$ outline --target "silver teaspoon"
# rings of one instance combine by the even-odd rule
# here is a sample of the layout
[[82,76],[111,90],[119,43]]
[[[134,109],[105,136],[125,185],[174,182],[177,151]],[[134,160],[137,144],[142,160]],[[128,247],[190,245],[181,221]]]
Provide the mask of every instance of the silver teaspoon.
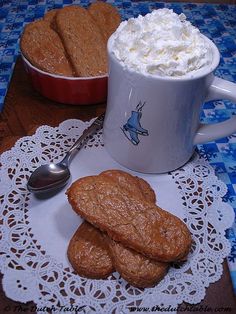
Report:
[[88,140],[90,136],[94,134],[94,133],[102,128],[103,123],[105,114],[102,114],[85,130],[81,136],[68,151],[63,159],[57,164],[53,163],[43,165],[37,168],[31,175],[27,183],[27,187],[30,192],[37,193],[42,193],[51,192],[64,186],[68,181],[70,177],[69,163],[73,155],[81,149]]

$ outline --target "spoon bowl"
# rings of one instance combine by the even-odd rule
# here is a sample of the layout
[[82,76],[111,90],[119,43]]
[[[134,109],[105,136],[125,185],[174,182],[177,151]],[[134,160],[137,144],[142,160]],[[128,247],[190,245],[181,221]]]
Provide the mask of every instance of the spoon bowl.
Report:
[[41,192],[39,193],[49,192],[62,187],[67,183],[70,177],[70,173],[69,169],[65,164],[61,163],[56,164],[52,163],[49,164],[41,166],[34,171],[30,177],[28,181],[27,187],[30,192],[35,192],[33,193]]
[[81,149],[88,140],[90,136],[94,134],[94,133],[102,128],[104,118],[104,114],[103,114],[96,119],[95,119],[91,125],[85,130],[81,136],[68,151],[63,159],[57,164],[53,163],[42,165],[35,170],[31,175],[28,181],[27,187],[30,192],[37,193],[41,193],[39,194],[50,192],[57,190],[66,185],[71,175],[69,168],[69,163],[73,155]]

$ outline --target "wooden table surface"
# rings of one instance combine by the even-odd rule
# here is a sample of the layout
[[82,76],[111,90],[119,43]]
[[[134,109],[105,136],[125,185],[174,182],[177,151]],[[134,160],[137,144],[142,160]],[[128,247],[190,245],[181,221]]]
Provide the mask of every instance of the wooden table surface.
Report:
[[[20,59],[18,59],[15,68],[8,93],[5,102],[4,110],[0,115],[0,153],[11,148],[14,145],[15,141],[23,136],[33,134],[39,125],[45,124],[52,126],[56,126],[61,122],[67,119],[76,118],[83,120],[89,120],[105,111],[106,104],[83,106],[64,105],[53,102],[44,98],[32,89],[27,77]],[[212,308],[215,313],[215,309],[224,308],[220,312],[236,313],[236,305],[229,273],[227,263],[224,261],[224,270],[222,278],[218,282],[213,284],[207,289],[205,299],[198,305],[183,312],[186,313],[201,313],[205,312],[212,313],[208,309]],[[35,305],[31,302],[24,305],[18,302],[15,302],[7,298],[1,287],[0,294],[0,313],[6,313],[9,308],[8,313],[25,312],[35,313],[30,311],[31,307]]]

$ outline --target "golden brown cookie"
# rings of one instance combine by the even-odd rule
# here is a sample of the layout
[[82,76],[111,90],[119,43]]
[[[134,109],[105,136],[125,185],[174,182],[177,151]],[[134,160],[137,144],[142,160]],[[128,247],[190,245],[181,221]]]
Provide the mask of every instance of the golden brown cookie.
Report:
[[66,57],[66,54],[62,43],[59,36],[54,30],[50,28],[49,23],[43,20],[39,20],[26,25],[26,26],[22,35],[20,43],[21,50],[24,56],[36,67],[46,72],[60,75],[69,76],[73,76],[73,72],[69,62]]
[[89,6],[88,10],[99,27],[103,35],[106,42],[114,31],[117,29],[121,22],[121,18],[119,13],[115,7],[107,3],[100,1],[96,1],[98,2],[93,3]]
[[[110,275],[110,261],[112,257],[113,266],[121,275],[125,279],[132,285],[141,288],[152,286],[161,280],[166,273],[168,268],[168,264],[161,263],[147,258],[144,256],[128,248],[126,248],[121,244],[114,241],[87,222],[84,222],[79,228],[70,243],[76,240],[77,243],[76,250],[74,245],[71,251],[71,243],[68,250],[68,257],[76,272],[81,275],[87,274],[86,277],[91,278],[104,278],[104,273]],[[155,202],[156,200],[154,192],[148,183],[142,179],[131,175],[123,171],[117,170],[110,170],[102,172],[100,175],[108,176],[118,183],[123,188],[132,193],[139,193],[140,198]],[[101,233],[109,248],[102,258],[107,259],[99,266],[99,260],[96,264],[97,268],[92,267],[94,263],[93,257],[100,259],[99,255],[101,252],[101,243],[100,245]],[[80,231],[81,227],[83,230],[83,234],[86,235],[86,242]],[[90,234],[92,234],[92,243],[90,243]],[[103,246],[103,250],[105,250],[106,246]],[[88,256],[88,252],[92,253]],[[96,229],[93,232],[92,228]]]
[[129,248],[125,248],[121,243],[116,242],[108,237],[105,238],[109,246],[111,256],[114,268],[118,271],[123,278],[132,285],[136,287],[141,288],[151,287],[158,283],[165,275],[168,270],[169,264],[160,262],[150,259],[139,253]]
[[91,16],[86,9],[78,6],[69,6],[59,10],[56,16],[56,20],[57,30],[63,42],[63,43],[77,76],[93,76],[102,75],[107,73],[107,60],[106,45],[102,35],[98,27]]
[[75,271],[81,276],[90,278],[97,279],[107,278],[113,271],[113,266],[107,244],[104,240],[103,235],[101,231],[85,221],[80,226],[75,233],[70,241],[67,252],[67,255],[70,262]]
[[155,203],[156,201],[156,197],[155,193],[151,187],[146,181],[141,178],[132,175],[128,173],[121,170],[115,170],[111,169],[113,170],[108,170],[101,173],[100,174],[99,176],[109,176],[109,178],[113,179],[114,183],[119,184],[119,186],[132,196],[133,195],[142,199]]
[[[112,270],[110,253],[109,252],[108,247],[104,241],[104,239],[108,237],[92,225],[85,221],[80,226],[71,240],[68,249],[68,258],[76,272],[82,276],[85,276],[89,278],[105,278],[110,274]],[[123,171],[117,170],[109,170],[104,172],[100,175],[108,176],[117,181],[124,188],[132,192],[140,193],[140,196],[155,202],[155,193],[147,182],[137,177],[135,177]],[[129,274],[128,262],[127,260],[127,271]],[[120,244],[119,247],[123,247]]]
[[114,240],[138,252],[158,261],[166,262],[179,261],[186,257],[191,247],[191,235],[186,225],[177,217],[161,209],[151,202],[142,200],[134,195],[132,196],[123,189],[108,176],[99,175],[85,177],[78,180],[72,184],[67,193],[69,202],[74,210],[92,224],[100,228],[100,230],[104,231]]
[[[156,284],[164,277],[168,270],[169,264],[155,261],[129,248],[123,246],[122,244],[110,239],[108,236],[104,236],[108,244],[114,268],[118,271],[123,278],[132,285],[141,288],[150,287]],[[141,199],[155,203],[156,201],[156,197],[155,193],[149,184],[141,178],[133,176],[126,172],[119,170],[108,170],[101,173],[100,176],[108,176],[116,182],[132,196],[132,194]]]
[[48,22],[51,28],[55,30],[56,30],[56,20],[55,22],[56,15],[59,9],[53,9],[45,13],[44,18],[43,17],[44,21]]

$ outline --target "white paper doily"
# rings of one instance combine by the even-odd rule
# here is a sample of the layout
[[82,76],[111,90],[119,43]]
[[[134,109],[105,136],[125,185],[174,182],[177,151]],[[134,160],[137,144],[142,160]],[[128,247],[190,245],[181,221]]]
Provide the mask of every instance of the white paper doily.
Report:
[[45,306],[55,313],[72,313],[77,311],[84,313],[130,313],[132,307],[138,307],[140,313],[146,308],[159,307],[163,309],[169,308],[171,313],[184,301],[194,305],[205,297],[205,288],[222,276],[222,261],[230,253],[230,245],[225,236],[225,230],[231,226],[234,218],[233,209],[221,200],[227,191],[225,184],[217,179],[211,166],[195,154],[190,162],[182,168],[168,174],[156,175],[143,175],[132,172],[124,168],[110,158],[103,146],[102,132],[97,133],[74,159],[71,164],[72,181],[86,175],[97,174],[106,169],[122,169],[142,177],[148,181],[156,192],[158,205],[183,219],[190,229],[194,243],[187,262],[183,265],[171,267],[164,279],[154,288],[138,289],[127,284],[116,272],[106,280],[91,280],[80,277],[74,273],[66,257],[67,244],[82,220],[73,212],[68,203],[65,194],[66,187],[57,194],[47,199],[40,199],[29,193],[26,188],[27,180],[31,172],[41,164],[60,160],[82,132],[91,123],[78,120],[67,120],[56,128],[41,126],[34,135],[20,139],[12,149],[2,154],[0,161],[0,198],[1,210],[0,239],[0,261],[4,291],[9,298],[20,302],[35,301],[39,313],[45,313]]

